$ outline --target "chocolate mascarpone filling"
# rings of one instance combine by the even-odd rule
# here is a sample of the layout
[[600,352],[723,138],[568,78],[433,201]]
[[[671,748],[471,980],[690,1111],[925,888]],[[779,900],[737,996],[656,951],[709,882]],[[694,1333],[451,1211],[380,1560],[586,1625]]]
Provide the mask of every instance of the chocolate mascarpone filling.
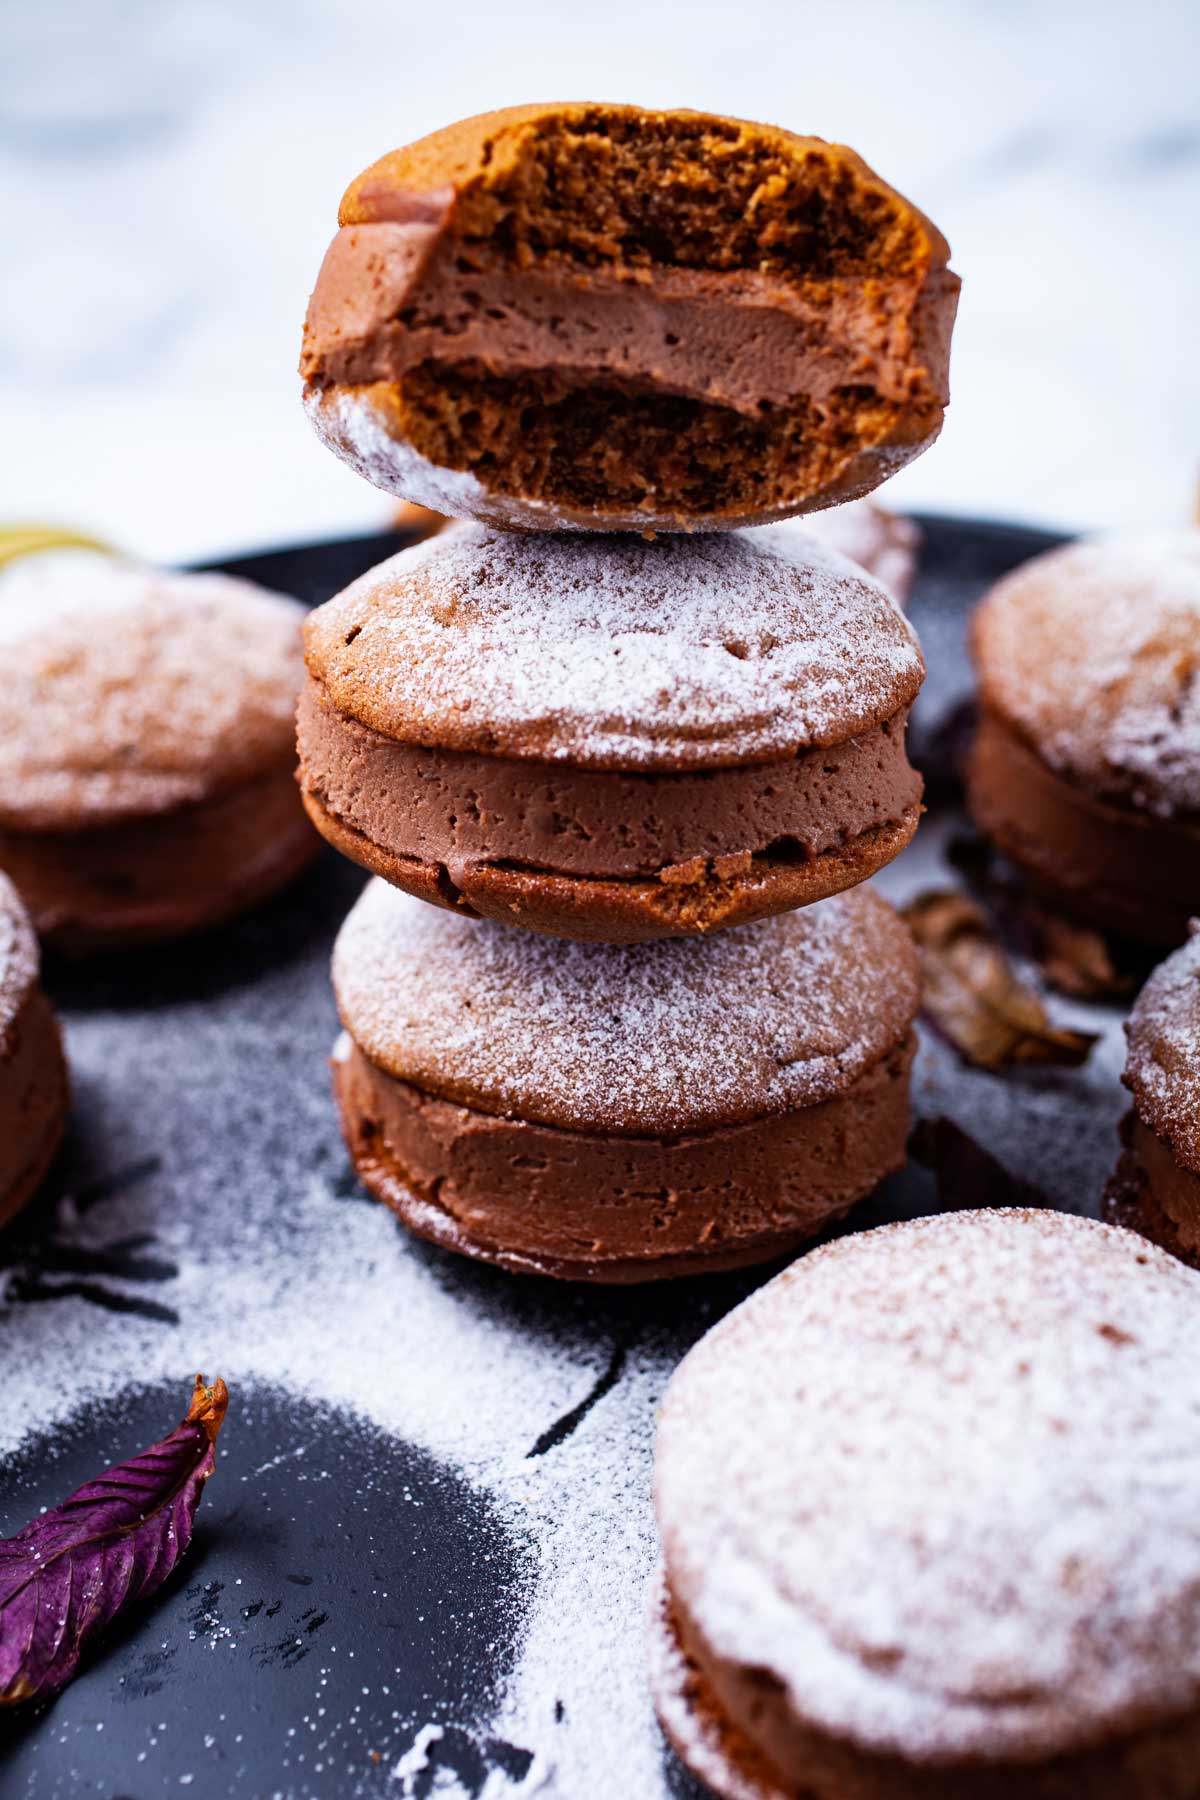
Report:
[[390,204],[397,218],[340,228],[323,261],[306,320],[301,373],[315,387],[397,381],[423,363],[473,364],[514,375],[552,369],[582,379],[601,379],[704,400],[752,417],[764,406],[826,400],[841,388],[868,383],[887,401],[910,402],[915,334],[933,386],[945,388],[948,348],[933,327],[958,279],[945,270],[930,278],[913,321],[902,307],[881,309],[878,278],[852,274],[805,281],[803,289],[773,273],[663,266],[614,270],[561,263],[513,269],[474,248],[466,258],[440,238],[451,198],[383,193],[373,205],[377,214]]
[[778,1239],[779,1249],[816,1233],[903,1163],[909,1114],[908,1079],[916,1042],[911,1035],[840,1095],[812,1106],[718,1129],[664,1138],[572,1131],[485,1112],[438,1096],[378,1069],[347,1036],[335,1055],[335,1081],[348,1143],[366,1183],[391,1205],[396,1184],[436,1211],[444,1228],[427,1234],[457,1240],[458,1249],[507,1254],[538,1264],[652,1263],[655,1275],[673,1257],[713,1266],[763,1254],[762,1244]]
[[311,859],[320,844],[298,801],[293,771],[289,765],[208,801],[142,819],[73,832],[0,832],[0,864],[16,885],[40,935],[67,949],[171,935],[227,916],[274,887]]
[[1188,919],[1200,908],[1200,818],[1168,818],[1096,797],[1051,769],[1006,722],[991,711],[983,711],[967,777],[971,809],[980,827],[1049,895],[1082,917],[1145,942],[1175,944],[1186,937]]
[[301,696],[298,719],[302,782],[328,812],[392,854],[443,866],[456,883],[469,866],[500,864],[589,878],[634,879],[713,859],[782,850],[808,860],[875,828],[900,821],[919,803],[923,784],[905,753],[906,710],[845,744],[801,752],[785,761],[697,772],[635,775],[399,743],[340,713],[311,675]]

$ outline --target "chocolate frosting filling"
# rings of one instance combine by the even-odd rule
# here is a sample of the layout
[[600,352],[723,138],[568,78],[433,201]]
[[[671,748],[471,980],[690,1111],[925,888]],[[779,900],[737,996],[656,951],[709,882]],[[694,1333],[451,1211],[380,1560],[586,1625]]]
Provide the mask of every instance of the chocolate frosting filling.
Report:
[[342,227],[326,254],[308,310],[300,372],[315,387],[397,380],[423,362],[477,363],[508,374],[554,368],[580,379],[605,379],[712,402],[753,417],[764,404],[788,407],[803,398],[822,400],[841,387],[868,384],[887,400],[909,399],[913,348],[909,321],[879,312],[877,280],[855,275],[808,282],[803,295],[794,283],[766,273],[675,267],[596,269],[553,263],[515,269],[475,250],[465,267],[437,221],[410,219]]
[[920,800],[922,782],[904,752],[907,709],[844,744],[802,752],[781,762],[698,772],[643,775],[585,769],[399,743],[338,712],[317,680],[310,676],[301,695],[298,718],[302,782],[327,811],[391,853],[444,866],[456,882],[466,867],[497,863],[592,878],[638,878],[693,863],[780,849],[811,859],[874,828],[898,822]]
[[839,1096],[810,1107],[696,1134],[659,1138],[570,1131],[488,1113],[437,1096],[379,1070],[347,1036],[339,1045],[334,1068],[347,1135],[356,1156],[389,1163],[406,1186],[450,1220],[475,1250],[495,1248],[549,1264],[668,1259],[707,1251],[717,1257],[758,1239],[805,1238],[850,1207],[904,1160],[908,1115],[908,1077],[916,1043],[911,1034]]

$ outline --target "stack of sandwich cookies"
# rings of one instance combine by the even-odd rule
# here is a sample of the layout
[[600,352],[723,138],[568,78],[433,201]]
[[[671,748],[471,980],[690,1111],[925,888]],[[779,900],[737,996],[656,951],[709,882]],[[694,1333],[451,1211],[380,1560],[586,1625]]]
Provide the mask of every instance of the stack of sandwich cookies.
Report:
[[311,617],[307,629],[308,680],[298,711],[302,793],[315,824],[346,855],[423,899],[552,934],[623,942],[707,932],[806,904],[861,881],[898,854],[917,828],[922,783],[905,756],[905,720],[925,671],[916,637],[887,594],[846,561],[786,527],[681,540],[508,534],[466,525],[383,564]]
[[[343,1024],[334,1077],[345,1136],[361,1179],[418,1234],[504,1266],[581,1279],[625,1281],[743,1264],[789,1250],[841,1215],[903,1160],[917,991],[912,943],[885,902],[856,890],[911,840],[922,787],[905,754],[905,722],[925,672],[916,638],[889,591],[861,568],[782,520],[862,495],[934,440],[942,421],[957,282],[936,228],[844,148],[725,118],[584,104],[519,108],[469,121],[382,160],[351,185],[309,309],[301,368],[311,420],[330,447],[379,486],[465,520],[372,572],[309,618],[298,728],[302,798],[320,832],[378,877],[340,935],[333,972]],[[869,545],[903,586],[910,544],[872,528]]]
[[345,1032],[334,1059],[335,1086],[346,1141],[363,1182],[417,1233],[454,1250],[517,1270],[588,1280],[626,1282],[737,1266],[787,1252],[844,1213],[904,1161],[918,976],[912,939],[892,909],[866,888],[714,938],[635,946],[563,943],[431,909],[376,880],[350,914],[334,950],[333,979]]
[[0,1227],[32,1197],[54,1155],[62,1135],[68,1105],[68,1079],[58,1024],[39,982],[38,944],[29,919],[10,880],[0,873]]

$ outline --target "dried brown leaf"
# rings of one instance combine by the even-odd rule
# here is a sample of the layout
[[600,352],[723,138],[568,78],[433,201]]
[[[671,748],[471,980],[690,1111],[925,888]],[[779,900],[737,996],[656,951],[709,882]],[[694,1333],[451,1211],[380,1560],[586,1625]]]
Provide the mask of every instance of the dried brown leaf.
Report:
[[1040,1064],[1076,1066],[1086,1060],[1097,1036],[1053,1026],[1039,995],[1020,979],[993,932],[983,911],[958,891],[948,890],[923,893],[901,910],[916,938],[923,977],[923,1009],[931,1022],[967,1062],[984,1069]]
[[1097,930],[1081,925],[1031,901],[1026,903],[1025,912],[1034,941],[1034,952],[1048,983],[1061,992],[1076,998],[1092,1000],[1116,1000],[1128,997],[1137,989],[1137,975],[1117,965],[1108,940]]

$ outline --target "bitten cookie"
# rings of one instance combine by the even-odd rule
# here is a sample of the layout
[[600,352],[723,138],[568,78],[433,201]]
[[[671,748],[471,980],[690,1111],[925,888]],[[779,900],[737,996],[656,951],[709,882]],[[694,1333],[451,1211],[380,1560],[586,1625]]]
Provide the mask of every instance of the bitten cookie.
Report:
[[703,933],[802,905],[864,880],[905,846],[919,821],[921,782],[905,756],[905,718],[925,672],[915,635],[888,594],[843,559],[783,527],[747,534],[655,540],[507,534],[476,525],[456,528],[383,564],[311,616],[305,631],[309,677],[298,708],[302,790],[313,821],[340,851],[399,886],[437,904],[553,934],[620,942]]
[[1122,1154],[1106,1195],[1106,1214],[1113,1223],[1126,1224],[1194,1266],[1200,1268],[1200,921],[1193,921],[1191,939],[1156,970],[1141,992],[1126,1026],[1129,1047],[1124,1079],[1134,1103],[1121,1125]]
[[1200,1354],[1200,1278],[1132,1234],[1066,1215],[1004,1210],[953,1214],[849,1237],[807,1255],[710,1330],[672,1377],[659,1418],[654,1483],[664,1565],[651,1623],[652,1681],[661,1721],[684,1761],[726,1800],[1196,1800],[1200,1751],[1200,1416],[1190,1375]]
[[79,552],[23,559],[0,577],[0,637],[6,677],[0,687],[0,865],[12,876],[42,937],[70,951],[88,951],[169,938],[227,918],[285,884],[319,847],[295,792],[293,724],[294,698],[303,673],[300,605],[242,582],[211,575],[170,574]]
[[465,120],[381,159],[351,183],[307,313],[301,367],[311,422],[328,446],[374,484],[441,511],[509,527],[719,529],[820,507],[870,491],[935,440],[948,399],[947,364],[958,289],[941,233],[847,148],[772,127],[693,112],[581,103],[515,107]]
[[68,1104],[68,1077],[57,1020],[39,984],[38,945],[28,918],[12,883],[0,872],[0,1226],[4,1225],[32,1196],[50,1164],[62,1136]]
[[1186,530],[1079,543],[1037,558],[1000,582],[982,602],[973,630],[982,718],[968,773],[969,802],[977,823],[1048,899],[1083,920],[1153,945],[1182,941],[1189,917],[1200,905],[1200,530]]
[[782,1254],[840,1216],[904,1161],[918,981],[912,939],[890,906],[866,889],[710,940],[629,947],[559,943],[435,911],[375,881],[350,914],[336,942],[332,976],[345,1033],[334,1055],[334,1084],[347,1144],[362,1182],[415,1232],[453,1250],[520,1271],[592,1281],[627,1282],[738,1266]]

